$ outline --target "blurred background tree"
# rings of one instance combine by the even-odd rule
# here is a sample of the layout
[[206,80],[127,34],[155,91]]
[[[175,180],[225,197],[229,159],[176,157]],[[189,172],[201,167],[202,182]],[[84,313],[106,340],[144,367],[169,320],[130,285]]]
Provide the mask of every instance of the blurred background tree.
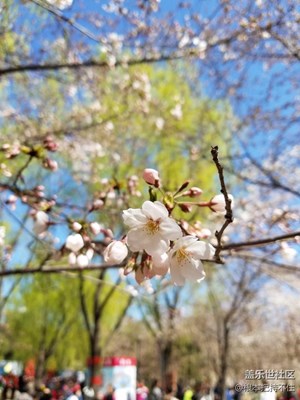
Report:
[[[160,2],[156,0],[141,1],[51,0],[3,0],[0,5],[0,149],[1,222],[1,272],[13,268],[54,267],[68,264],[64,243],[75,221],[81,223],[85,233],[90,233],[90,222],[98,222],[103,230],[95,240],[94,264],[102,263],[102,253],[110,237],[122,238],[124,231],[119,214],[124,208],[140,206],[147,193],[138,178],[146,166],[159,169],[165,187],[174,192],[187,178],[202,189],[207,200],[217,191],[215,167],[210,160],[210,147],[218,144],[228,185],[238,199],[235,209],[236,221],[225,239],[224,258],[228,267],[207,267],[208,283],[198,288],[164,288],[147,296],[143,291],[125,316],[132,299],[117,272],[83,271],[76,279],[70,276],[1,279],[1,354],[13,351],[16,358],[24,360],[35,355],[40,376],[48,368],[83,367],[87,356],[125,353],[138,356],[141,375],[151,379],[161,365],[161,379],[177,365],[185,381],[202,377],[212,383],[220,379],[224,390],[226,375],[233,380],[243,379],[243,371],[252,367],[280,368],[286,361],[288,343],[294,343],[288,357],[296,368],[295,356],[298,352],[296,317],[288,304],[277,305],[282,323],[274,327],[275,316],[264,302],[264,290],[270,283],[281,282],[275,293],[291,296],[290,305],[299,291],[298,248],[297,230],[299,226],[299,118],[298,114],[299,70],[299,11],[295,0],[264,1]],[[198,208],[188,215],[176,209],[175,216],[190,221],[196,235],[204,228],[215,229],[217,219]],[[50,134],[61,149],[53,158],[60,168],[53,174],[40,166],[56,169],[57,165],[49,162],[41,144]],[[48,233],[41,239],[36,233],[36,222],[31,214],[34,209],[46,211],[50,218]],[[249,242],[270,238],[251,253]],[[103,203],[103,209],[90,211],[96,201]],[[276,356],[265,350],[275,347],[269,344],[276,343]],[[248,351],[249,343],[255,344],[257,351]],[[153,346],[159,347],[158,358],[152,350]],[[276,240],[283,235],[287,243]],[[15,154],[20,144],[22,154]],[[33,157],[27,152],[34,149]]]

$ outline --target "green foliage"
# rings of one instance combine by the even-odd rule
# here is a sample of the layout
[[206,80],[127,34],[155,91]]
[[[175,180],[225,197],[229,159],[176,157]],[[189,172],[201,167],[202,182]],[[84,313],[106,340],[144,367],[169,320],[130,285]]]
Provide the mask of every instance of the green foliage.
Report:
[[[76,275],[68,274],[64,276],[38,275],[29,280],[24,280],[19,289],[14,295],[6,312],[6,324],[8,329],[2,350],[2,354],[11,349],[15,359],[25,362],[29,359],[35,358],[37,360],[43,351],[47,354],[46,361],[47,368],[52,369],[74,368],[81,369],[86,366],[86,360],[89,354],[88,341],[88,335],[84,325],[80,307],[78,292],[78,280]],[[113,286],[112,282],[107,278],[99,295],[99,304],[105,304],[100,322],[101,346],[108,343],[121,315],[127,307],[129,296],[122,285],[110,295],[109,293]],[[85,295],[90,320],[93,321],[93,308],[97,279],[91,272],[85,276]],[[105,300],[108,294],[110,300]]]
[[[44,351],[47,355],[46,359],[47,365],[52,360],[52,367],[60,369],[63,358],[64,367],[69,361],[71,365],[79,357],[84,355],[84,348],[82,339],[85,335],[78,310],[79,304],[75,289],[76,285],[74,279],[67,277],[40,275],[28,280],[24,280],[20,286],[18,292],[15,292],[6,313],[6,322],[9,328],[9,338],[6,349],[13,350],[14,358],[24,362],[34,357],[36,360]],[[54,357],[56,361],[53,363]]]
[[96,302],[101,309],[99,328],[101,333],[99,344],[101,348],[109,342],[114,331],[119,322],[120,318],[128,306],[128,302],[131,296],[125,291],[126,285],[119,282],[115,283],[115,277],[107,275],[101,280],[94,274],[90,273],[86,273],[84,283],[84,295],[87,306],[88,316],[91,326],[94,326],[94,320],[95,304]]

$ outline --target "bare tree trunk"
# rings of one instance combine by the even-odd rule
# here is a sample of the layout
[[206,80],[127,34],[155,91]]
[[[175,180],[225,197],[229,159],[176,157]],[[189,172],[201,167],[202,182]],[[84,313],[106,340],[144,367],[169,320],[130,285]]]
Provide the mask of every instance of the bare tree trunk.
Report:
[[159,343],[158,346],[159,355],[160,369],[160,379],[163,390],[166,390],[168,385],[170,384],[169,379],[168,373],[170,372],[170,366],[173,346],[171,342],[166,342],[168,343]]
[[94,388],[100,383],[98,383],[96,378],[99,373],[99,367],[100,363],[101,351],[99,344],[100,335],[99,334],[99,327],[97,326],[96,325],[92,336],[90,339],[90,362],[89,366],[90,380],[89,385],[90,383],[90,387]]
[[43,349],[41,349],[38,354],[36,367],[35,380],[37,385],[41,384],[45,373],[46,354],[45,350]]
[[228,366],[229,347],[229,329],[225,321],[224,325],[223,342],[222,352],[221,355],[219,383],[220,385],[220,394],[221,400],[226,400],[226,381]]

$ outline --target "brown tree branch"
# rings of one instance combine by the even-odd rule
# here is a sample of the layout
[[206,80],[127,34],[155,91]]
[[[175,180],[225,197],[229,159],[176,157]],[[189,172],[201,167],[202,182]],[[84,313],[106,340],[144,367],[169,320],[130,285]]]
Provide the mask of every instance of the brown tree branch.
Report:
[[102,43],[100,39],[99,39],[91,32],[86,28],[81,25],[72,19],[69,18],[65,16],[62,12],[58,10],[54,7],[49,4],[44,3],[38,0],[29,0],[33,3],[42,8],[53,15],[57,19],[67,23],[68,24],[74,29],[78,31],[90,39],[98,43]]
[[251,241],[247,241],[234,243],[230,243],[226,245],[221,246],[221,251],[226,250],[234,250],[246,247],[251,247],[274,243],[278,241],[280,241],[294,238],[298,236],[300,236],[300,231],[296,231],[288,234],[272,237],[255,240]]
[[272,266],[285,272],[296,273],[300,273],[300,269],[299,267],[278,262],[265,256],[263,257],[258,256],[248,253],[239,253],[233,255],[233,258],[236,258],[251,261],[255,261],[259,263],[259,265],[264,264],[266,264],[272,267]]
[[[88,60],[83,62],[56,63],[48,64],[43,64],[35,63],[37,64],[18,65],[0,69],[0,76],[17,73],[29,72],[48,71],[57,71],[63,69],[76,70],[82,68],[109,68],[108,62],[104,61]],[[114,66],[116,67],[124,65],[128,65],[130,66],[142,64],[148,64],[181,59],[189,55],[185,53],[176,54],[157,57],[153,57],[137,59],[132,59],[127,61],[123,60],[117,60]]]
[[109,265],[103,265],[91,265],[83,268],[78,266],[73,266],[53,267],[49,267],[41,269],[40,267],[36,268],[32,268],[28,269],[20,268],[11,269],[3,271],[0,271],[0,277],[6,277],[16,275],[32,275],[38,273],[48,274],[68,272],[73,272],[94,271],[98,271],[104,269],[113,269],[120,268],[122,265],[107,266]]
[[220,182],[221,186],[221,192],[224,196],[225,200],[225,208],[226,212],[224,217],[225,221],[223,225],[220,230],[215,232],[215,235],[217,239],[217,245],[215,253],[214,258],[216,262],[222,262],[220,255],[222,248],[222,236],[229,224],[233,222],[233,215],[231,205],[231,201],[228,195],[227,189],[226,188],[222,165],[220,163],[218,157],[218,146],[216,146],[211,148],[211,154],[214,162],[217,168]]

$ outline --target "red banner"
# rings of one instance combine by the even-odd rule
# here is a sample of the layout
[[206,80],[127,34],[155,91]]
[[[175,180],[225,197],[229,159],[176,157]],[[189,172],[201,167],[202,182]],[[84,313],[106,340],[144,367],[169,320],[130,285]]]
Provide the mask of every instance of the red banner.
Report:
[[101,357],[99,356],[96,356],[88,358],[87,363],[88,366],[95,365],[100,365],[101,361]]
[[136,366],[137,363],[136,358],[132,357],[105,357],[104,360],[103,366],[107,367],[112,366]]

